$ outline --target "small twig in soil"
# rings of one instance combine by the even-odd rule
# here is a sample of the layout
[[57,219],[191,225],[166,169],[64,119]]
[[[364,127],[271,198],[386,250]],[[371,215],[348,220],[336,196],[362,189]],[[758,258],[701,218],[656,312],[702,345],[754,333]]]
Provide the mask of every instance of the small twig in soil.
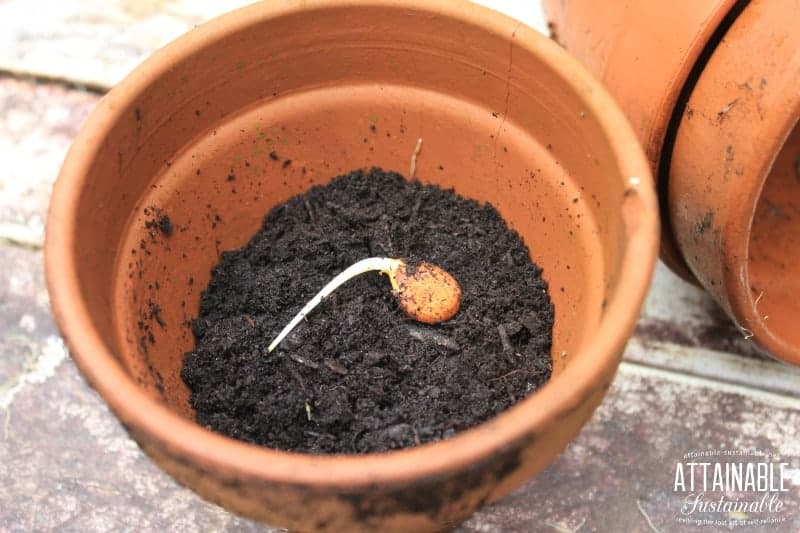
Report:
[[388,218],[384,214],[384,218],[383,227],[386,235],[386,239],[388,246],[387,252],[394,254],[395,248],[391,235],[392,235],[392,230],[389,223]]
[[510,383],[506,383],[506,390],[509,400],[510,403],[512,404],[516,403],[516,396],[513,389],[512,385]]
[[503,379],[509,377],[518,373],[523,373],[534,376],[542,373],[538,371],[530,371],[522,369],[516,369],[498,377],[490,379],[489,381],[495,381]]
[[357,431],[353,438],[351,442],[352,449],[358,452],[357,442],[360,437],[366,432],[366,429],[362,429],[358,431]]
[[346,211],[345,207],[342,206],[334,202],[329,200],[325,200],[325,205],[332,210],[337,214],[341,215],[344,211]]
[[416,218],[418,215],[422,202],[422,196],[418,196],[418,197],[413,207],[409,218],[408,221],[409,224],[413,222]]
[[504,352],[509,352],[513,350],[513,348],[506,330],[503,324],[499,324],[498,327],[498,332],[500,337]]
[[303,202],[308,215],[309,216],[309,220],[313,226],[317,227],[316,218],[313,209],[308,199],[304,199]]
[[422,138],[418,138],[416,145],[411,157],[409,176],[409,179],[414,179],[416,174],[417,160],[418,156],[421,152],[423,140]]
[[335,373],[344,376],[349,373],[348,369],[339,364],[332,359],[326,358],[324,361],[325,366],[330,370]]
[[313,369],[318,369],[319,365],[312,361],[304,358],[295,354],[289,354],[289,358],[298,363]]
[[409,336],[414,339],[423,342],[429,342],[434,344],[454,351],[459,351],[460,347],[456,341],[449,336],[424,328],[409,325],[408,328]]
[[330,298],[331,303],[332,313],[335,317],[339,315],[338,300],[337,295],[333,294]]
[[317,438],[333,440],[337,440],[335,436],[329,433],[321,433],[310,431],[304,431],[304,434]]

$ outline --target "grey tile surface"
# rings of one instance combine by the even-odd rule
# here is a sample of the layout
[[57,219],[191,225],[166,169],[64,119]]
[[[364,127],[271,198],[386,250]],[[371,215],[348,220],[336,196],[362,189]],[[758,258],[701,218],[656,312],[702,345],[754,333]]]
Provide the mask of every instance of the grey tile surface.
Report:
[[34,246],[42,244],[44,232],[44,225],[51,189],[65,155],[76,133],[100,97],[80,90],[71,90],[55,84],[39,84],[0,75],[0,160],[5,162],[3,170],[0,174],[0,238]]
[[[154,51],[208,19],[255,2],[251,0],[116,0],[112,1],[90,0],[5,0],[0,3],[0,68],[86,84],[96,87],[112,87]],[[538,2],[522,2],[518,0],[480,0],[476,2],[514,16],[541,31],[546,31],[546,25]]]
[[43,253],[10,246],[0,246],[0,367],[0,527],[0,531],[153,531],[269,531],[223,510],[180,486],[156,467],[127,435],[96,393],[89,388],[66,353],[64,346],[50,317],[43,277]]
[[[682,457],[689,452],[704,450],[765,450],[775,454],[769,461],[787,461],[794,470],[800,468],[800,402],[787,400],[780,396],[758,393],[624,363],[605,400],[580,435],[548,469],[501,502],[482,511],[464,526],[464,531],[572,531],[583,523],[579,531],[616,532],[650,532],[649,519],[658,531],[694,531],[692,527],[678,523],[676,519],[689,516],[680,514],[686,494],[672,492],[676,463],[691,461]],[[741,526],[736,531],[800,531],[800,479],[795,478],[798,483],[780,497],[786,506],[774,516],[781,521],[773,529]],[[738,515],[695,513],[692,517],[707,519],[736,519]],[[709,490],[706,496],[719,498],[722,493]],[[727,527],[710,527],[697,530],[720,531]],[[744,462],[765,461],[756,457],[747,457]]]
[[[270,531],[208,503],[177,484],[148,460],[129,438],[93,390],[88,387],[68,357],[49,314],[40,247],[50,189],[72,138],[100,96],[73,87],[85,82],[102,88],[113,84],[153,50],[208,17],[246,2],[162,0],[100,2],[0,0],[0,70],[8,73],[0,78],[0,157],[6,163],[0,177],[0,531]],[[502,501],[477,513],[460,531],[717,531],[720,527],[695,528],[677,523],[684,495],[672,492],[674,467],[689,451],[703,449],[765,450],[795,469],[789,491],[780,495],[785,507],[776,516],[784,521],[771,528],[743,526],[735,531],[800,531],[800,386],[800,371],[770,360],[730,324],[703,292],[680,281],[660,266],[635,336],[608,396],[581,434],[546,471]],[[537,5],[512,0],[480,0],[486,4],[518,16],[541,30],[545,24]],[[18,78],[31,72],[68,84],[37,83]],[[722,516],[727,519],[747,519],[736,513]]]

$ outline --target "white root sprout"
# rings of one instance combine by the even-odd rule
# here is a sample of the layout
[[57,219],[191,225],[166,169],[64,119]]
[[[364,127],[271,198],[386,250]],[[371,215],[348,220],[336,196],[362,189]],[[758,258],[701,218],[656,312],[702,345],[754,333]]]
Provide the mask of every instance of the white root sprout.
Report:
[[[283,329],[268,347],[268,352],[272,352],[280,343],[314,308],[339,287],[351,279],[361,274],[371,271],[380,271],[389,274],[394,271],[403,263],[399,260],[388,258],[373,257],[359,261],[346,269],[335,277],[316,294]],[[394,277],[390,275],[390,279],[396,291]]]
[[394,294],[400,307],[408,317],[425,324],[435,324],[452,318],[460,307],[461,289],[454,277],[440,267],[426,262],[420,262],[412,268],[404,260],[380,257],[372,257],[357,262],[336,276],[311,299],[283,329],[268,347],[268,352],[272,352],[289,333],[318,305],[336,289],[351,279],[361,274],[372,271],[380,271],[388,276]]

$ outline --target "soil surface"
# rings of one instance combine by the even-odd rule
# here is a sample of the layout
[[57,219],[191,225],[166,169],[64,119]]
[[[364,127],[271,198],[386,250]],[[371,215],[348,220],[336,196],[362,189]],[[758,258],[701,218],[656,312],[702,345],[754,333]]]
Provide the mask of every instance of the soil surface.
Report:
[[[185,357],[182,375],[192,392],[191,399],[199,423],[228,436],[278,449],[318,453],[363,453],[408,447],[445,438],[488,419],[526,396],[549,379],[551,371],[550,346],[554,312],[540,268],[531,262],[528,248],[492,206],[459,197],[453,191],[406,181],[398,174],[376,170],[356,171],[271,209],[260,230],[243,249],[223,253],[201,298],[199,317],[192,323],[197,347]],[[447,269],[459,282],[463,291],[460,311],[450,321],[430,327],[408,319],[397,306],[386,277],[373,271],[351,280],[327,299],[271,354],[266,347],[303,305],[334,276],[357,261],[374,255],[428,261]]]

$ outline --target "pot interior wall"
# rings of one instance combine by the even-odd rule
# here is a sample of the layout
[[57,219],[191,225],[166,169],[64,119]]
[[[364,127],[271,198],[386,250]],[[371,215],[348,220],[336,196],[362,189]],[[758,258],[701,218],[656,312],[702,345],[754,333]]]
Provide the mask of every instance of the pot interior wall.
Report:
[[758,314],[772,335],[788,346],[800,346],[800,330],[797,326],[797,318],[800,314],[800,217],[800,124],[794,128],[778,156],[764,185],[754,216],[749,247],[749,279]]
[[[510,20],[506,33],[496,34],[459,20],[388,7],[355,9],[342,7],[252,20],[230,35],[196,29],[182,45],[199,45],[199,51],[183,59],[174,50],[157,55],[168,66],[153,64],[134,75],[126,89],[113,91],[101,103],[113,118],[94,161],[80,203],[78,273],[91,313],[108,345],[143,388],[189,418],[188,391],[178,375],[184,355],[194,344],[189,321],[197,314],[199,297],[221,252],[245,245],[271,206],[318,183],[355,168],[377,166],[406,173],[418,138],[424,139],[416,170],[420,180],[454,188],[462,195],[491,202],[522,236],[544,271],[556,309],[553,353],[555,378],[593,337],[614,287],[625,241],[622,208],[625,181],[597,119],[582,105],[584,88],[552,72],[544,60],[519,42],[518,27]],[[152,225],[167,214],[172,232]]]

